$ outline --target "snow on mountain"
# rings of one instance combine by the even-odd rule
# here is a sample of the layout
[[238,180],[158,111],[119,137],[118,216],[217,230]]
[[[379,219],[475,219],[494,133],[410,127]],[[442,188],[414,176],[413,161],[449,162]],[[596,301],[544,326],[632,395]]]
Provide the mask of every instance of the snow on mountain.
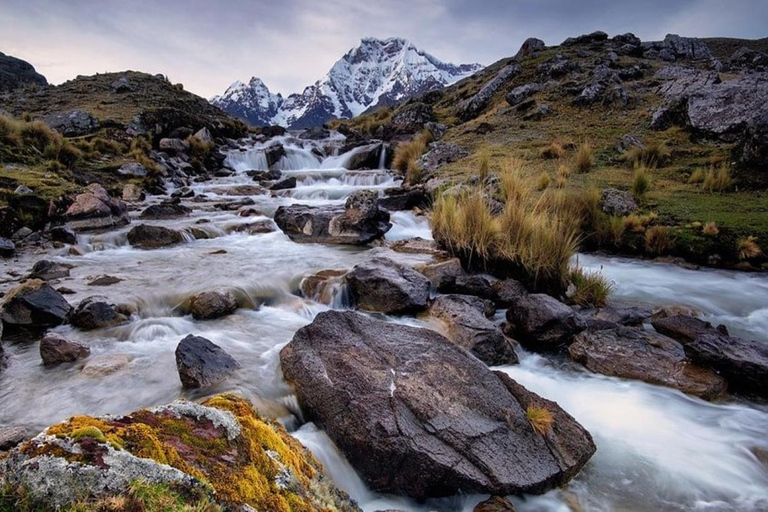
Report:
[[322,79],[305,88],[301,94],[293,94],[284,99],[278,94],[272,94],[260,79],[254,77],[247,85],[238,81],[231,85],[223,95],[212,98],[211,102],[231,114],[241,118],[254,125],[278,124],[291,128],[303,128],[322,124],[332,118],[348,118],[356,116],[370,108],[381,105],[391,105],[408,98],[449,85],[478,71],[484,67],[479,64],[469,64],[457,65],[445,63],[416,47],[409,41],[399,38],[378,39],[374,38],[363,38],[360,45],[347,52]]

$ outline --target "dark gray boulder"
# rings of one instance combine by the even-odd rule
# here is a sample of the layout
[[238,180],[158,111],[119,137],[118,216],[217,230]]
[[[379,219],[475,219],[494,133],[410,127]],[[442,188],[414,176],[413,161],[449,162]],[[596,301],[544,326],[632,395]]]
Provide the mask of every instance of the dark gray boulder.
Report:
[[292,189],[297,187],[297,181],[296,177],[289,177],[273,184],[270,188],[270,190],[279,190]]
[[14,256],[16,251],[16,246],[13,241],[3,237],[0,237],[0,256],[7,258]]
[[648,383],[670,387],[709,400],[716,398],[725,392],[726,384],[724,379],[711,370],[699,366],[687,360],[682,345],[670,338],[656,333],[627,327],[617,327],[612,329],[582,332],[576,336],[568,351],[572,359],[582,364],[590,371],[616,377],[640,380]]
[[415,133],[424,129],[425,125],[436,120],[432,107],[422,102],[414,102],[405,105],[399,109],[395,113],[386,129],[401,134]]
[[599,203],[599,209],[605,214],[619,216],[625,216],[635,212],[639,207],[635,199],[629,192],[612,188],[609,188],[602,191]]
[[29,277],[33,279],[39,279],[45,281],[50,281],[63,278],[69,276],[72,265],[58,263],[48,260],[39,260],[34,264]]
[[373,169],[378,168],[382,152],[384,149],[384,144],[379,142],[376,143],[360,146],[354,149],[344,165],[347,170]]
[[66,137],[75,137],[87,135],[95,132],[99,130],[100,126],[98,119],[88,112],[77,110],[47,114],[40,119],[51,128]]
[[180,232],[161,226],[142,225],[134,226],[127,234],[127,239],[132,246],[147,249],[159,248],[177,244],[183,242],[184,238]]
[[375,257],[356,266],[346,275],[345,279],[352,298],[359,309],[375,312],[390,313],[404,313],[422,310],[426,308],[429,295],[430,281],[417,271],[387,258]]
[[462,103],[459,108],[459,117],[464,121],[468,121],[480,115],[490,103],[495,94],[506,84],[521,72],[522,69],[518,63],[511,63],[504,67],[492,78],[474,95]]
[[543,85],[536,83],[529,83],[516,87],[506,94],[505,99],[510,106],[516,106],[524,100],[543,89]]
[[426,208],[431,202],[431,196],[425,191],[423,187],[411,187],[409,188],[399,188],[389,189],[386,191],[387,195],[379,200],[379,205],[383,208],[390,211],[399,211],[410,210],[414,208]]
[[456,161],[469,155],[469,153],[458,145],[441,141],[430,143],[429,149],[425,154],[421,156],[418,162],[422,170],[426,172],[433,172],[446,164]]
[[47,81],[45,77],[37,72],[32,65],[25,61],[5,54],[0,51],[0,93],[14,90],[23,86],[32,85],[43,86],[47,85]]
[[188,216],[191,212],[191,209],[179,203],[178,200],[172,200],[149,206],[144,210],[143,210],[139,216],[140,219],[149,220],[168,219]]
[[177,346],[175,353],[177,368],[182,383],[185,388],[201,388],[210,386],[223,380],[235,371],[240,368],[239,363],[221,348],[205,338],[188,334]]
[[546,294],[531,294],[522,296],[510,306],[506,313],[506,317],[517,340],[526,348],[536,351],[550,351],[557,350],[570,343],[575,335],[584,330],[587,326],[585,320],[571,308]]
[[719,334],[727,336],[729,334],[725,326],[721,325],[715,327],[709,322],[687,315],[679,315],[679,314],[661,318],[654,318],[651,323],[655,330],[660,333],[676,340],[684,345],[693,341],[700,336],[706,334]]
[[77,236],[73,230],[65,226],[57,226],[52,228],[51,228],[48,234],[51,240],[55,242],[70,244],[77,244]]
[[376,191],[359,191],[350,196],[343,207],[337,206],[327,206],[315,207],[303,205],[280,206],[275,214],[274,220],[278,227],[295,242],[304,243],[321,243],[359,245],[364,245],[382,237],[392,226],[389,212],[380,208]]
[[266,148],[264,151],[267,162],[268,167],[270,169],[278,163],[286,153],[283,145],[278,143],[279,144],[274,144]]
[[75,309],[71,316],[70,321],[75,327],[84,330],[92,330],[112,327],[127,321],[127,317],[119,312],[117,306],[111,303],[106,297],[100,296],[90,296],[82,301]]
[[[293,384],[306,417],[323,428],[373,490],[408,495],[418,499],[462,493],[500,494],[542,493],[573,478],[596,450],[589,433],[557,405],[530,392],[505,375],[491,371],[481,362],[434,331],[380,321],[352,312],[328,311],[319,314],[311,324],[299,330],[279,356],[286,380]],[[549,427],[534,428],[526,416],[533,407],[554,419]]]
[[13,289],[4,297],[0,310],[0,318],[5,324],[23,327],[48,327],[60,325],[65,322],[71,310],[71,306],[61,294],[46,283],[40,280],[29,280]]
[[459,258],[453,258],[445,261],[434,263],[426,263],[415,266],[414,269],[421,273],[429,279],[433,290],[444,292],[450,291],[453,287],[457,278],[463,274],[463,270]]
[[563,41],[562,46],[572,46],[589,44],[598,43],[608,40],[608,34],[602,31],[596,31],[591,33],[582,35],[575,37],[570,37]]
[[545,42],[543,40],[533,37],[532,37],[525,40],[516,54],[514,58],[517,60],[521,60],[527,57],[532,56],[536,54],[540,51],[546,48]]
[[430,305],[429,314],[440,321],[444,327],[444,331],[448,339],[471,352],[479,359],[490,366],[510,364],[518,363],[518,358],[511,343],[506,338],[497,326],[487,318],[487,314],[496,311],[491,302],[477,297],[465,295],[440,295]]
[[497,302],[498,298],[497,292],[495,286],[497,279],[489,275],[475,274],[469,275],[461,275],[457,277],[452,287],[448,290],[452,293],[479,297],[493,302]]
[[190,312],[195,319],[204,320],[219,318],[231,314],[239,307],[237,299],[233,292],[226,290],[217,290],[213,291],[208,291],[197,294],[191,297],[189,306]]
[[84,358],[90,356],[90,349],[82,345],[68,341],[56,335],[49,335],[41,339],[39,349],[41,358],[45,366],[55,365],[67,362],[73,362]]
[[721,334],[710,333],[701,335],[691,342],[684,345],[685,354],[693,361],[702,366],[712,368],[726,379],[731,390],[757,394],[768,398],[768,345],[757,341],[750,341]]
[[680,58],[694,60],[711,60],[713,55],[707,45],[699,39],[695,38],[684,37],[674,34],[668,34],[662,43],[671,50],[676,58]]

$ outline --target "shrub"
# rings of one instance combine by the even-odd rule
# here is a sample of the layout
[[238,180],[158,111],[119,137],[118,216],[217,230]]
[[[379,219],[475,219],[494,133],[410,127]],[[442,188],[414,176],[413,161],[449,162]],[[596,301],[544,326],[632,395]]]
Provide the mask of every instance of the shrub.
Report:
[[528,406],[526,409],[526,416],[534,431],[542,435],[548,433],[554,421],[552,414],[547,408],[536,406]]
[[577,151],[575,161],[575,168],[578,173],[585,173],[589,172],[594,164],[594,156],[591,144],[585,142],[580,144]]
[[703,226],[702,231],[702,233],[708,236],[715,236],[719,234],[719,230],[715,222],[708,222]]
[[703,189],[711,193],[718,192],[723,192],[730,188],[732,181],[730,169],[728,167],[722,166],[723,167],[713,168],[707,171],[705,178],[702,185]]
[[552,181],[549,175],[545,170],[539,176],[537,183],[537,189],[541,191],[545,189],[550,185]]
[[418,134],[409,142],[401,143],[396,147],[393,159],[393,168],[404,173],[411,171],[411,174],[414,174],[418,159],[426,152],[428,145],[432,139],[432,134],[428,130],[424,130]]
[[650,188],[650,178],[646,166],[639,166],[635,169],[632,188],[633,195],[638,199],[642,199]]
[[673,249],[675,244],[674,237],[670,229],[664,226],[652,226],[645,231],[645,248],[648,253],[653,254],[662,254],[667,253]]
[[541,158],[548,159],[560,159],[564,157],[566,152],[562,144],[557,142],[553,142],[541,150],[540,154]]
[[642,147],[634,146],[627,151],[623,158],[627,162],[634,166],[658,167],[664,165],[669,159],[671,153],[664,142],[651,142]]
[[748,237],[739,239],[737,243],[737,250],[739,259],[743,261],[759,257],[763,254],[763,253],[757,242],[756,236],[749,236]]
[[570,278],[575,290],[569,299],[574,303],[581,306],[598,307],[602,307],[606,304],[608,297],[613,289],[613,283],[608,281],[599,271],[585,271],[580,267],[571,269]]
[[704,182],[706,176],[706,172],[702,168],[698,168],[691,174],[688,180],[688,184],[698,184]]

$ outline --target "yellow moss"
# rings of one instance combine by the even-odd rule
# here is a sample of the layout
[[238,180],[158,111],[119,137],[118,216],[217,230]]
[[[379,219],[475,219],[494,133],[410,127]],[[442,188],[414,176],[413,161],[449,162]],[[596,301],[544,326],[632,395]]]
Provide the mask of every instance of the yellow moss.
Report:
[[102,431],[98,428],[94,426],[88,426],[86,427],[80,428],[71,432],[69,436],[73,439],[78,440],[83,438],[88,437],[95,439],[95,440],[103,443],[108,442]]

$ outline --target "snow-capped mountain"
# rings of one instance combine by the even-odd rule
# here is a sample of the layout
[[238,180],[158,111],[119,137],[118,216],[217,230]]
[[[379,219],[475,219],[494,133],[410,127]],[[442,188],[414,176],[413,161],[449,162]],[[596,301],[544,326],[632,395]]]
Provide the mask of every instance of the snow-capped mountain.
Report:
[[456,65],[443,62],[416,47],[409,41],[399,38],[378,39],[374,38],[363,38],[360,45],[345,54],[322,79],[305,88],[301,94],[293,94],[285,98],[277,94],[272,94],[260,79],[254,77],[247,85],[238,81],[231,85],[223,95],[212,98],[211,102],[229,113],[255,125],[277,124],[292,128],[302,128],[319,125],[333,118],[349,118],[360,114],[372,107],[393,104],[408,98],[449,85],[484,68],[479,64]]

